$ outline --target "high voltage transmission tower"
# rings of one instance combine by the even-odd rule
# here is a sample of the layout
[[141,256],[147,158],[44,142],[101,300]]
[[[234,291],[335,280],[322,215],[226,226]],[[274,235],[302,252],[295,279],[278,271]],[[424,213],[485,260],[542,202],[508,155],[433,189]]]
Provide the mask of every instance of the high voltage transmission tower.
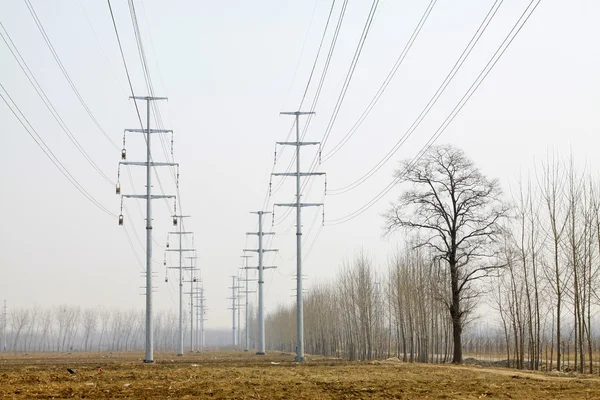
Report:
[[242,267],[245,271],[245,277],[244,281],[245,289],[243,293],[245,294],[245,327],[244,331],[245,341],[244,351],[247,352],[249,351],[249,293],[256,293],[256,291],[249,291],[249,282],[257,280],[255,279],[249,279],[248,274],[249,269],[248,264],[248,259],[253,256],[247,255],[243,255],[242,258],[244,258],[245,263],[244,267]]
[[[156,162],[152,161],[151,148],[151,134],[172,133],[172,130],[156,129],[150,129],[150,101],[166,100],[166,97],[138,96],[132,96],[133,101],[144,100],[147,102],[147,119],[146,129],[126,129],[125,132],[145,133],[146,145],[146,153],[147,157],[145,162],[133,162],[121,161],[119,164],[119,172],[121,165],[142,166],[146,166],[146,195],[140,195],[131,194],[127,195],[121,195],[121,213],[119,216],[119,225],[123,225],[124,220],[122,212],[123,204],[123,198],[137,198],[146,200],[146,269],[145,273],[146,279],[146,310],[145,333],[145,363],[154,363],[153,340],[153,314],[152,291],[152,215],[151,200],[158,199],[175,198],[175,195],[152,195],[152,168],[160,166],[168,166],[173,167],[178,165],[177,163],[161,162]],[[123,161],[126,159],[126,149],[123,147],[121,156]],[[120,195],[120,183],[117,181],[116,193]]]
[[182,246],[182,235],[194,234],[191,232],[183,232],[183,219],[191,216],[184,215],[177,215],[173,218],[179,218],[181,221],[178,232],[169,232],[170,235],[174,234],[179,236],[179,249],[174,249],[168,248],[168,241],[166,251],[177,251],[179,254],[179,267],[169,267],[170,269],[179,269],[179,327],[178,356],[183,356],[184,350],[183,314],[183,252],[194,251],[194,249],[184,249]]
[[237,286],[237,276],[232,275],[232,287],[228,287],[232,290],[232,298],[227,298],[232,300],[232,308],[228,308],[232,310],[232,343],[234,347],[237,345],[236,316],[236,311],[238,306],[237,299],[238,301],[237,293],[237,289],[239,289],[239,286]]
[[200,280],[197,282],[199,287],[196,287],[194,293],[194,299],[197,301],[194,307],[194,311],[196,320],[196,347],[198,352],[203,351],[203,347],[204,317],[204,290],[202,286],[202,281]]
[[198,271],[194,264],[196,259],[199,258],[196,256],[189,257],[185,257],[190,261],[190,266],[183,268],[190,271],[190,281],[184,281],[190,283],[190,292],[185,294],[190,294],[190,352],[194,352],[194,304],[195,291],[194,285],[198,283],[198,279],[195,275],[195,271]]
[[293,112],[281,112],[280,115],[294,115],[296,128],[296,142],[277,142],[278,145],[287,145],[296,147],[296,172],[272,173],[273,176],[296,176],[296,203],[281,203],[275,204],[275,206],[296,207],[296,227],[297,247],[296,251],[297,267],[297,277],[296,281],[297,285],[297,291],[296,295],[297,301],[297,337],[296,356],[294,361],[301,362],[305,361],[304,352],[303,299],[302,280],[302,257],[301,244],[302,240],[301,209],[304,207],[316,207],[323,206],[323,203],[301,203],[301,178],[326,174],[323,172],[301,172],[300,165],[300,150],[302,146],[320,145],[320,142],[300,142],[299,116],[314,114],[314,112],[306,112],[297,111]]
[[[241,323],[241,308],[242,310],[241,301],[241,297],[242,289],[246,291],[246,284],[243,279],[241,279],[238,275],[237,282],[238,280],[237,295],[237,324],[238,328],[237,333],[237,343],[238,347],[241,347],[241,330],[242,332]],[[239,283],[242,282],[244,283]]]
[[274,266],[264,266],[263,261],[263,254],[266,252],[276,252],[276,249],[263,249],[263,237],[266,235],[274,235],[274,232],[263,232],[263,216],[271,212],[260,211],[250,212],[258,215],[258,232],[250,232],[246,235],[258,235],[258,249],[244,249],[244,251],[258,252],[258,267],[255,267],[258,271],[258,335],[259,343],[257,355],[265,355],[265,340],[264,317],[264,298],[263,291],[264,277],[263,275],[264,269],[277,268]]
[[206,300],[204,296],[204,289],[202,285],[201,285],[197,292],[197,297],[196,295],[198,314],[199,312],[198,320],[199,338],[198,343],[199,351],[204,351],[205,341],[204,321],[206,321],[205,315],[207,310],[205,306],[205,302]]

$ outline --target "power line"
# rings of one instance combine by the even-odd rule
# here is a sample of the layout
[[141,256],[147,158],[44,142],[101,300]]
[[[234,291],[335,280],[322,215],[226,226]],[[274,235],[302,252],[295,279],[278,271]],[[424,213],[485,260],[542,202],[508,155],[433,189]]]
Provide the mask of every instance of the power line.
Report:
[[[151,96],[155,96],[154,88],[144,49],[135,6],[133,0],[128,0],[130,14],[139,55],[147,88]],[[169,170],[176,185],[177,197],[175,201],[179,203],[180,211],[182,211],[181,200],[180,196],[178,179],[179,173],[175,174],[175,170],[172,166]],[[164,126],[158,105],[152,104],[155,122],[159,128],[163,129]],[[170,160],[169,155],[163,138],[161,135],[159,138],[166,160]],[[156,177],[161,191],[164,195],[165,191],[160,177],[157,172]],[[165,198],[165,204],[168,210],[169,209],[169,205]],[[173,156],[170,161],[174,162]],[[173,144],[173,139],[170,143]],[[173,154],[171,150],[171,157]]]
[[367,180],[386,164],[399,149],[410,137],[419,126],[437,102],[469,56],[473,49],[477,44],[496,14],[503,1],[504,0],[496,0],[484,18],[477,30],[463,50],[461,54],[436,91],[407,130],[391,149],[386,154],[383,158],[376,163],[369,171],[353,182],[340,188],[329,189],[328,194],[337,195],[345,193],[359,186]]
[[[135,95],[129,71],[126,60],[124,54],[120,37],[116,23],[110,0],[107,0],[107,2],[113,26],[119,49],[125,72],[132,97],[135,97]],[[134,101],[134,104],[139,123],[143,130],[143,124],[140,113],[139,108],[136,101]],[[126,167],[130,182],[134,191],[136,191],[131,174],[129,166]],[[140,213],[143,219],[144,218],[142,210],[138,200],[136,198],[136,204]]]
[[[523,27],[541,2],[541,0],[532,0],[512,28],[494,54],[458,103],[414,158],[407,164],[407,168],[415,164],[434,143],[445,130],[458,114],[476,91],[500,59],[506,50],[517,36]],[[400,172],[397,177],[373,198],[357,210],[341,218],[326,221],[326,225],[336,225],[347,222],[357,217],[376,203],[391,190],[394,185],[401,181],[402,177],[402,172]]]
[[[334,125],[345,98],[357,65],[359,60],[376,12],[379,4],[379,0],[374,0],[372,4],[356,48],[354,55],[347,73],[339,95],[330,118],[321,142],[321,148],[324,147]],[[311,163],[309,171],[313,171],[320,162],[321,156],[321,152],[320,150]],[[308,120],[304,132],[305,135],[310,120]],[[303,182],[302,191],[306,186],[307,182]]]
[[357,121],[345,136],[327,153],[323,155],[322,163],[331,158],[353,135],[368,116],[382,95],[400,67],[414,43],[427,20],[437,1],[438,0],[431,0],[429,4],[412,33],[392,68],[373,98],[370,102]]
[[111,139],[102,127],[97,120],[80,94],[76,86],[69,75],[53,45],[36,13],[34,8],[29,0],[24,0],[27,7],[47,46],[50,50],[61,71],[75,94],[89,116],[98,129],[109,142],[117,149],[120,147]]
[[109,59],[105,52],[91,21],[82,0],[78,0],[80,5],[92,32],[95,38],[99,48],[114,78],[122,92],[126,95],[126,91],[123,87],[115,72]]
[[[112,22],[120,52],[123,64],[127,77],[128,82],[132,97],[135,97],[135,93],[131,79],[131,77],[124,53],[113,10],[111,4],[110,0],[107,0]],[[134,101],[135,108],[140,126],[143,130],[143,124],[139,108],[136,101]],[[166,193],[164,189],[156,168],[154,168],[159,186],[160,189],[163,194]],[[134,31],[136,35],[136,43],[139,49],[143,49],[137,41],[138,36],[138,32],[135,28],[135,23],[134,26]],[[155,105],[152,105],[156,118],[156,111],[158,110]],[[144,77],[146,80],[146,73],[147,69],[144,69]],[[177,186],[177,194],[179,200],[179,191]],[[159,128],[163,129],[162,125],[157,124]],[[168,203],[165,201],[166,206],[170,210]],[[147,143],[147,138],[144,133],[144,138]],[[153,96],[153,89],[150,95]],[[150,158],[153,162],[153,157]],[[180,203],[180,210],[182,209]],[[131,11],[131,5],[130,7],[130,13]],[[162,136],[161,139],[161,144],[162,142]]]
[[[310,109],[311,112],[314,112],[318,103],[327,73],[329,69],[330,63],[334,53],[339,35],[340,30],[344,19],[346,10],[347,8],[348,0],[344,0],[340,12],[336,26],[333,34],[332,39],[327,56],[315,94]],[[308,116],[301,138],[304,139],[304,138],[312,120],[312,114]]]
[[[114,29],[119,48],[120,52],[127,78],[132,97],[135,97],[135,95],[129,71],[124,54],[114,15],[110,1],[111,0],[107,0],[107,2],[109,9]],[[134,103],[139,122],[141,127],[143,127],[143,123],[141,117],[141,116],[137,102],[134,101]]]
[[[348,0],[344,0],[340,12],[329,50],[317,88],[311,107],[311,113],[316,108],[329,67],[337,42],[342,23],[344,18]],[[301,104],[303,104],[311,82],[322,47],[323,42],[327,31],[335,4],[335,0],[332,3],[332,4],[315,59],[305,90]],[[274,225],[283,222],[291,213],[292,209],[288,208],[284,213],[283,217],[279,218],[277,223],[274,221]],[[314,114],[309,114],[308,119],[301,136],[302,140],[305,136],[311,119]],[[296,155],[294,154],[285,172],[289,173],[296,159]],[[270,182],[264,204],[267,204],[271,194],[271,184]],[[282,187],[286,178],[280,180],[279,184],[272,192],[275,193]],[[273,172],[276,164],[283,152],[283,148],[280,153],[275,155],[275,161],[272,172]],[[288,141],[296,122],[295,122],[288,133],[285,141]],[[287,233],[294,225],[292,224],[283,234]],[[271,243],[273,239],[271,236]]]
[[[326,34],[330,21],[335,5],[336,0],[333,0],[331,6],[325,26],[322,35],[316,56],[305,88],[302,99],[298,108],[301,109],[309,88],[319,57],[322,47]],[[314,17],[314,10],[313,15]],[[303,49],[304,51],[304,44]]]
[[314,4],[309,25],[304,39],[300,54],[294,72],[286,97],[288,97],[291,90],[293,86],[304,52],[309,35],[311,30],[315,15],[318,3],[318,0],[316,0]]
[[325,133],[321,142],[321,146],[324,147],[334,125],[344,100],[359,60],[370,29],[376,11],[380,0],[373,0],[368,16],[352,60],[341,91],[326,129]]
[[115,184],[101,169],[94,161],[75,137],[62,118],[48,97],[24,59],[3,24],[0,21],[0,26],[5,33],[0,32],[0,35],[22,71],[48,110],[72,143],[85,159],[109,184],[113,185]]
[[[330,63],[339,37],[339,33],[343,22],[348,2],[348,0],[344,0],[342,4],[327,56],[325,62],[310,109],[310,112],[314,112],[315,109],[321,94],[322,88],[329,69]],[[311,121],[314,114],[309,114],[300,139],[303,140],[306,134]],[[320,49],[317,53],[305,92],[305,96],[313,75],[314,69],[320,54]],[[333,10],[335,3],[334,1],[330,10],[330,15],[327,22],[319,48],[321,48],[322,42],[327,30],[330,21],[331,13]],[[285,171],[286,173],[290,172],[295,161],[295,153]],[[279,190],[283,184],[285,177],[284,177],[275,191]],[[294,125],[286,137],[286,141],[289,139]],[[288,213],[283,218],[287,217]],[[276,163],[278,158],[276,156]],[[302,101],[303,104],[304,99]]]
[[[112,217],[116,217],[116,215],[111,212],[106,208],[88,192],[86,190],[68,170],[47,145],[14,101],[3,85],[0,82],[0,87],[5,92],[6,97],[0,93],[0,96],[10,110],[30,136],[55,166],[76,189],[93,204],[101,210]],[[7,97],[11,102],[7,101]]]
[[138,253],[133,244],[132,240],[128,231],[125,226],[123,227],[126,236],[130,247],[132,251],[133,252],[138,264],[140,267],[142,272],[144,272],[144,267],[140,257]]

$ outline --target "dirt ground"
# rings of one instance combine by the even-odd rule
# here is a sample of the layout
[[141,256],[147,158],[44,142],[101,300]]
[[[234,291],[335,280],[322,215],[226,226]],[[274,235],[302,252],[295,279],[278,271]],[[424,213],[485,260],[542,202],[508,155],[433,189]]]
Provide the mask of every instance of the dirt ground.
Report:
[[[198,399],[466,399],[600,399],[600,380],[596,377],[568,377],[503,369],[466,366],[407,364],[394,360],[374,362],[352,362],[314,357],[304,364],[291,363],[292,355],[273,353],[263,356],[239,352],[205,352],[178,357],[167,353],[157,353],[155,364],[142,364],[143,355],[135,353],[96,353],[0,355],[0,399],[105,398],[157,399],[181,398]],[[74,370],[74,374],[68,373],[67,368]]]

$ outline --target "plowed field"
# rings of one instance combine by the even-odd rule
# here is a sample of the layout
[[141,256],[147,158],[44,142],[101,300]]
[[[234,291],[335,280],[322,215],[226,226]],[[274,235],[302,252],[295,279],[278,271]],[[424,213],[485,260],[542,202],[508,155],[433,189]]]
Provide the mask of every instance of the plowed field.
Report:
[[155,364],[142,364],[143,355],[135,353],[83,353],[59,354],[0,355],[0,399],[103,398],[162,399],[176,398],[215,399],[489,399],[507,398],[514,399],[600,399],[600,381],[597,377],[575,376],[560,376],[472,366],[408,364],[393,360],[372,363],[352,362],[314,357],[304,364],[291,363],[292,355],[273,353],[261,357],[251,353],[233,352],[206,352],[178,357],[165,353],[157,353]]

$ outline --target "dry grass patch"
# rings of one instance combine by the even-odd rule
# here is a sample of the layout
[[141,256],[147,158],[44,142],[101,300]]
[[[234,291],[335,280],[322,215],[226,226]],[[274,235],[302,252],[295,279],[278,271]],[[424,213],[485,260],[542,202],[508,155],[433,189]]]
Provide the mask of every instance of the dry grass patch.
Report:
[[[354,363],[316,357],[304,364],[291,363],[292,356],[273,353],[264,357],[238,352],[206,352],[177,357],[171,354],[159,353],[155,364],[142,364],[142,354],[79,353],[68,354],[16,355],[0,356],[0,398],[31,399],[74,398],[101,398],[166,399],[170,398],[233,399],[469,399],[495,398],[532,399],[600,399],[600,381],[595,378],[564,378],[535,373],[518,372],[513,370],[463,366],[408,364],[392,360],[378,363]],[[71,375],[66,368],[71,368],[77,372]]]

